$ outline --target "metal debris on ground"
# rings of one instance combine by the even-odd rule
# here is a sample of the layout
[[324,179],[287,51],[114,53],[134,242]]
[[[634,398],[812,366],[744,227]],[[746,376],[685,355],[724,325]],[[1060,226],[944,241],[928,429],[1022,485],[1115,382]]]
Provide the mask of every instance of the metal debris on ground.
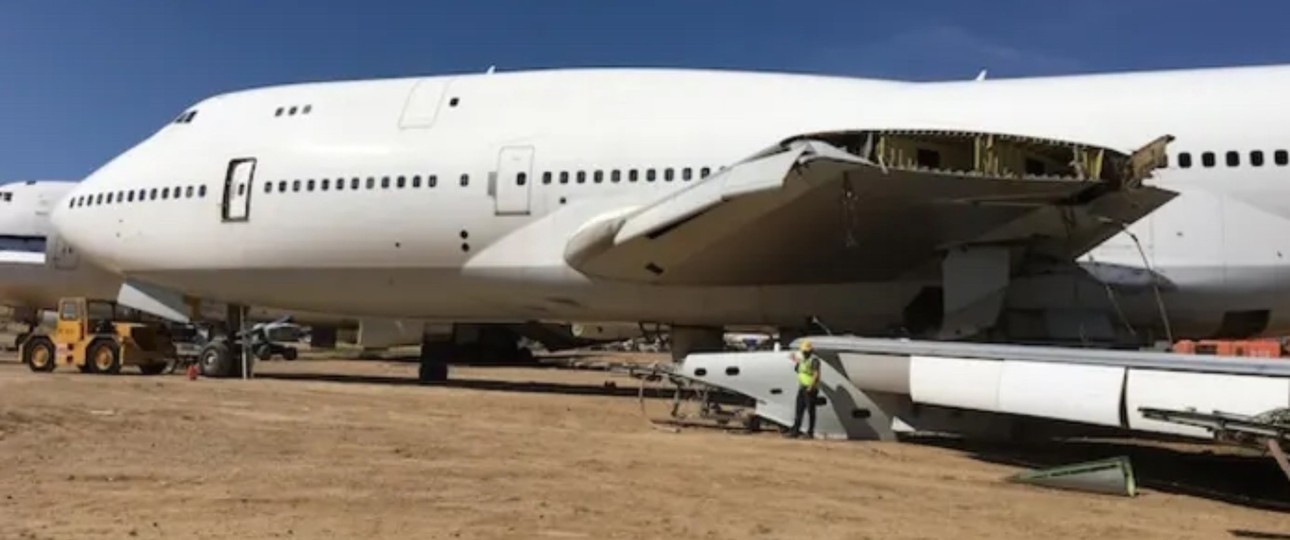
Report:
[[1008,481],[1054,488],[1133,497],[1136,493],[1136,482],[1129,458],[1125,456],[1120,457],[1024,472],[1011,476]]

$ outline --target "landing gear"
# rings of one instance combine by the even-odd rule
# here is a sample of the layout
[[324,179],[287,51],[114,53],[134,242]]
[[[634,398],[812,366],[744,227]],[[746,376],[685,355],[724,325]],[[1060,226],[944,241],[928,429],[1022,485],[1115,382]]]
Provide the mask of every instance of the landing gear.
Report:
[[528,365],[534,362],[532,351],[520,345],[520,335],[500,325],[460,324],[454,326],[451,335],[423,335],[422,339],[418,380],[422,382],[441,382],[447,380],[449,363],[481,365]]
[[227,308],[225,332],[220,335],[213,336],[200,350],[197,361],[202,375],[213,378],[223,378],[248,376],[255,357],[252,351],[243,350],[246,332],[242,331],[244,316],[247,309],[243,306],[230,304]]

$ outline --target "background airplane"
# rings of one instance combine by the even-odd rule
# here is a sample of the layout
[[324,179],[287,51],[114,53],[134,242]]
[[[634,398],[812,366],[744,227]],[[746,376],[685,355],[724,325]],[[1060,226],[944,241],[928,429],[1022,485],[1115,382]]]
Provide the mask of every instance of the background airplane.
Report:
[[801,75],[693,70],[577,69],[287,85],[223,94],[196,103],[151,137],[96,170],[53,214],[58,230],[86,256],[129,278],[121,296],[162,314],[183,318],[183,295],[329,312],[450,322],[450,341],[428,333],[422,344],[424,378],[443,376],[434,359],[460,355],[465,344],[500,355],[515,348],[515,325],[538,321],[658,322],[670,326],[674,354],[719,347],[725,327],[779,327],[782,333],[809,331],[813,319],[838,332],[1002,341],[1137,345],[1181,337],[1238,337],[1290,330],[1286,261],[1290,240],[1277,233],[1290,217],[1285,124],[1277,112],[1290,67],[1252,67],[1017,79],[922,83]]

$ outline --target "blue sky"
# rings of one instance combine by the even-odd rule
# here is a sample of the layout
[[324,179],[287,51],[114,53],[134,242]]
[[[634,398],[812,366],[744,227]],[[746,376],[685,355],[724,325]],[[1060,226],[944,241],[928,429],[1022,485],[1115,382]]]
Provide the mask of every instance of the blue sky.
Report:
[[968,78],[987,67],[992,78],[1081,72],[1290,62],[1290,2],[1271,0],[1099,0],[901,1],[817,0],[810,2],[688,0],[610,1],[536,0],[445,2],[423,0],[0,0],[0,181],[40,178],[78,179],[157,129],[190,103],[219,92],[273,83],[458,72],[568,66],[671,66],[797,71],[921,80]]

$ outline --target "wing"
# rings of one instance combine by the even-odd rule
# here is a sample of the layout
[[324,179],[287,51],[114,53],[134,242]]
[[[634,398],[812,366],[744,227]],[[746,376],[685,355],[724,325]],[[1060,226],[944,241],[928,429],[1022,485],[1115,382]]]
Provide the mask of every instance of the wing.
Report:
[[1163,158],[1167,135],[1131,155],[1092,145],[985,133],[882,130],[827,133],[793,137],[656,202],[586,224],[566,245],[565,260],[579,271],[599,278],[668,284],[755,285],[886,280],[938,265],[941,255],[955,246],[1004,245],[1024,250],[1028,255],[1071,260],[1169,200],[1174,193],[1141,185]]

